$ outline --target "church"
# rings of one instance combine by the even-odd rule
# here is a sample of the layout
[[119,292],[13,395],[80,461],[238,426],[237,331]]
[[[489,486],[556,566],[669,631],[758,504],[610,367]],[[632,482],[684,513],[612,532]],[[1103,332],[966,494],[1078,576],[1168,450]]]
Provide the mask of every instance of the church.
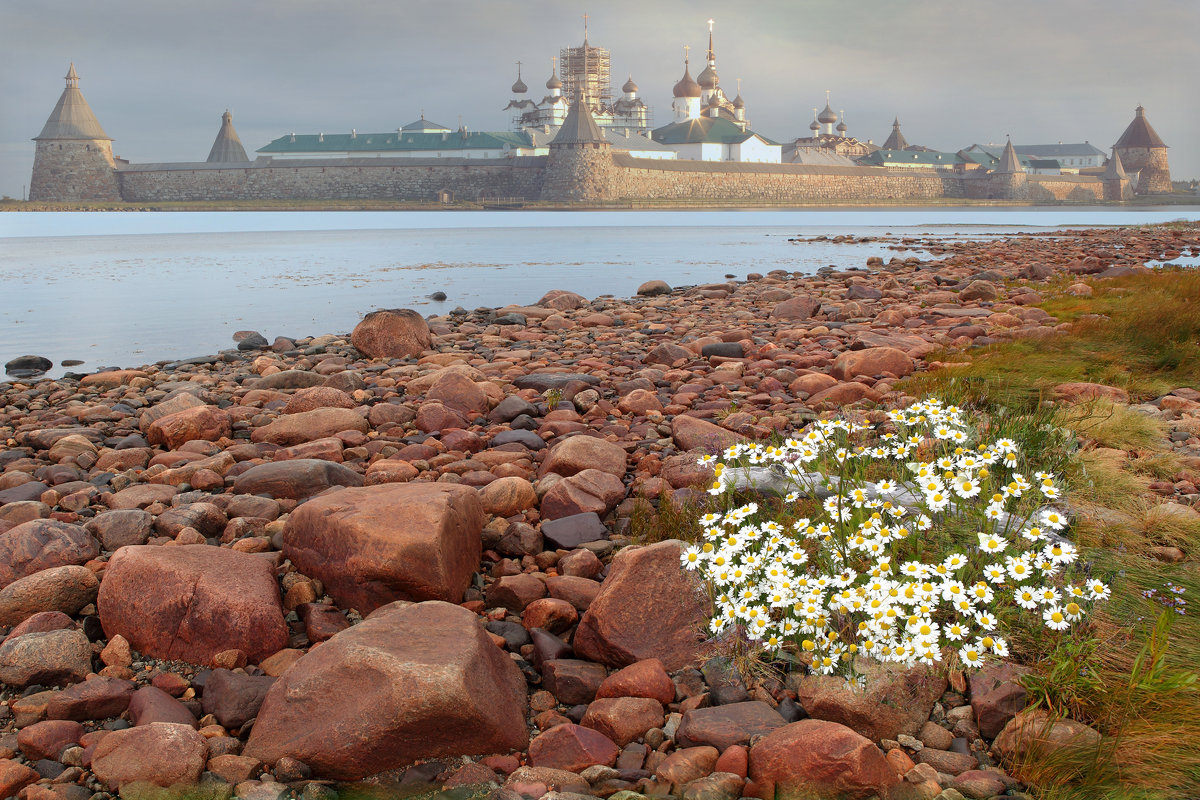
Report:
[[675,151],[680,159],[781,164],[781,145],[751,130],[744,101],[740,92],[731,101],[720,84],[713,40],[713,22],[710,18],[706,65],[697,78],[692,78],[686,46],[683,77],[674,85],[672,106],[674,121],[653,131],[651,138]]

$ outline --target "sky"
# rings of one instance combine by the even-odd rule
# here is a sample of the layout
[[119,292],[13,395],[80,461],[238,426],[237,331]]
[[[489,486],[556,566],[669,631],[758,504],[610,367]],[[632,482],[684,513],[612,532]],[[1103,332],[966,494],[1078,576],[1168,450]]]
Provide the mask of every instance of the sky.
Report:
[[611,49],[614,91],[631,73],[660,125],[671,121],[671,87],[682,76],[683,45],[691,45],[695,75],[707,44],[707,19],[714,18],[718,74],[731,95],[739,77],[753,129],[779,142],[807,134],[813,106],[822,107],[829,89],[834,110],[844,110],[850,135],[882,143],[897,115],[908,142],[951,151],[1012,136],[1016,145],[1088,141],[1107,151],[1130,121],[1139,102],[1170,149],[1171,173],[1176,180],[1200,177],[1200,115],[1194,69],[1200,2],[1189,0],[763,0],[754,3],[705,0],[608,0],[604,3],[438,0],[98,0],[0,0],[0,195],[20,197],[29,181],[36,137],[62,91],[68,63],[75,61],[82,91],[120,156],[136,163],[205,160],[227,107],[248,153],[287,133],[388,132],[419,117],[474,130],[509,130],[512,118],[504,110],[520,59],[525,80],[537,98],[560,47],[581,43],[584,13],[589,13],[589,42]]

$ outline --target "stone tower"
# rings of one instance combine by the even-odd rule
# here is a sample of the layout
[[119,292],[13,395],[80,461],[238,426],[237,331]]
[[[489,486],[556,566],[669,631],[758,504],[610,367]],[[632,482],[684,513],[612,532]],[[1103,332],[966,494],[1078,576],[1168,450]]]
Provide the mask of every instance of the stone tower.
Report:
[[1101,177],[1103,187],[1104,199],[1108,201],[1122,201],[1130,199],[1133,193],[1131,183],[1123,167],[1121,157],[1114,146],[1111,156]]
[[207,159],[207,163],[246,163],[250,161],[234,127],[232,123],[232,115],[227,109],[222,116],[222,124]]
[[1010,138],[1006,145],[998,165],[988,177],[989,185],[988,197],[992,199],[1011,200],[1025,200],[1029,198],[1028,176],[1026,171],[1021,165]]
[[84,200],[121,201],[110,139],[100,125],[78,87],[79,78],[72,62],[66,78],[66,87],[41,132],[35,139],[36,147],[29,197],[31,201],[71,201]]
[[1136,189],[1136,194],[1147,194],[1168,193],[1172,191],[1167,152],[1168,148],[1147,120],[1143,107],[1139,105],[1136,110],[1135,116],[1114,147],[1114,151],[1119,154],[1123,165],[1126,170],[1139,173]]
[[616,199],[614,181],[616,171],[611,152],[611,145],[604,137],[581,96],[577,96],[570,106],[566,119],[549,147],[549,152],[541,194],[541,200],[557,202],[592,202]]

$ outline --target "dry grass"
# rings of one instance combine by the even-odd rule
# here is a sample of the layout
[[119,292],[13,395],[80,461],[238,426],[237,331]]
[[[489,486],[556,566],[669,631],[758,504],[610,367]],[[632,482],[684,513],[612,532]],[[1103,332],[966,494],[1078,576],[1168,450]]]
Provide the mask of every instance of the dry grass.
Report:
[[697,542],[702,538],[703,532],[699,519],[705,510],[694,505],[677,503],[668,495],[663,495],[655,504],[644,498],[638,498],[630,518],[632,539],[635,544],[646,545],[668,540],[681,540],[687,542]]
[[[1034,409],[1056,383],[1079,381],[1095,382],[1127,389],[1135,402],[1159,396],[1177,387],[1200,385],[1200,270],[1164,269],[1155,272],[1102,280],[1089,280],[1095,294],[1086,298],[1063,295],[1049,298],[1041,307],[1061,320],[1074,323],[1067,334],[1043,340],[1018,340],[972,351],[971,365],[919,374],[904,384],[908,392],[923,396],[953,391],[973,393],[1010,408]],[[948,360],[960,359],[962,354],[946,354]]]
[[1103,447],[1124,450],[1136,450],[1160,447],[1167,428],[1163,423],[1124,405],[1095,401],[1067,407],[1060,412],[1061,424],[1085,441],[1085,446]]
[[[1136,403],[1184,386],[1200,386],[1200,271],[1162,270],[1152,274],[1092,282],[1093,297],[1054,296],[1042,307],[1073,327],[1064,335],[1044,341],[1015,341],[971,352],[971,365],[915,376],[902,387],[912,395],[941,397],[971,407],[976,414],[1028,419],[1011,425],[1034,437],[1015,436],[1039,456],[1059,449],[1070,501],[1081,513],[1071,533],[1081,548],[1083,568],[1113,586],[1113,596],[1088,623],[1068,635],[1050,636],[1037,626],[1013,631],[1013,654],[1036,669],[1030,692],[1042,705],[1095,727],[1105,735],[1100,749],[1034,756],[1013,768],[1043,800],[1122,800],[1196,797],[1200,779],[1200,692],[1195,691],[1200,658],[1200,571],[1195,562],[1168,564],[1149,558],[1152,546],[1177,546],[1193,559],[1200,553],[1200,517],[1189,509],[1167,505],[1147,491],[1151,480],[1171,479],[1181,468],[1165,437],[1166,425],[1130,408],[1096,401],[1071,407],[1048,407],[1046,401],[1057,382],[1090,381],[1125,388]],[[1197,613],[1176,614],[1171,598],[1194,602]],[[1055,440],[1055,431],[1067,431],[1068,447]],[[1200,422],[1174,426],[1200,433]]]

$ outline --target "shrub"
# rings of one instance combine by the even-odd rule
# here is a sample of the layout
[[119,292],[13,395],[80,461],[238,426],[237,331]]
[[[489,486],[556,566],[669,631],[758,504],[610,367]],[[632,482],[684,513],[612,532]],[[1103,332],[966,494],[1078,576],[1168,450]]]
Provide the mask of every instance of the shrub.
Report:
[[[771,653],[792,652],[817,673],[854,677],[855,656],[906,665],[941,662],[946,651],[963,667],[978,667],[989,657],[1007,655],[1006,632],[1018,615],[1036,615],[1050,631],[1065,630],[1083,617],[1090,603],[1110,596],[1107,584],[1075,575],[1076,548],[1061,535],[1069,520],[1054,504],[1062,497],[1053,473],[1035,472],[1018,443],[1009,437],[981,443],[959,408],[928,401],[887,414],[886,421],[875,427],[843,419],[817,421],[802,434],[779,445],[736,444],[725,451],[721,462],[710,456],[700,461],[714,464],[716,479],[708,493],[727,502],[724,510],[703,514],[704,541],[683,551],[683,568],[699,571],[711,590],[715,610],[709,627],[714,636],[746,640]],[[771,514],[744,493],[766,490],[782,496],[784,514]],[[791,518],[788,507],[802,508],[805,516]]]

